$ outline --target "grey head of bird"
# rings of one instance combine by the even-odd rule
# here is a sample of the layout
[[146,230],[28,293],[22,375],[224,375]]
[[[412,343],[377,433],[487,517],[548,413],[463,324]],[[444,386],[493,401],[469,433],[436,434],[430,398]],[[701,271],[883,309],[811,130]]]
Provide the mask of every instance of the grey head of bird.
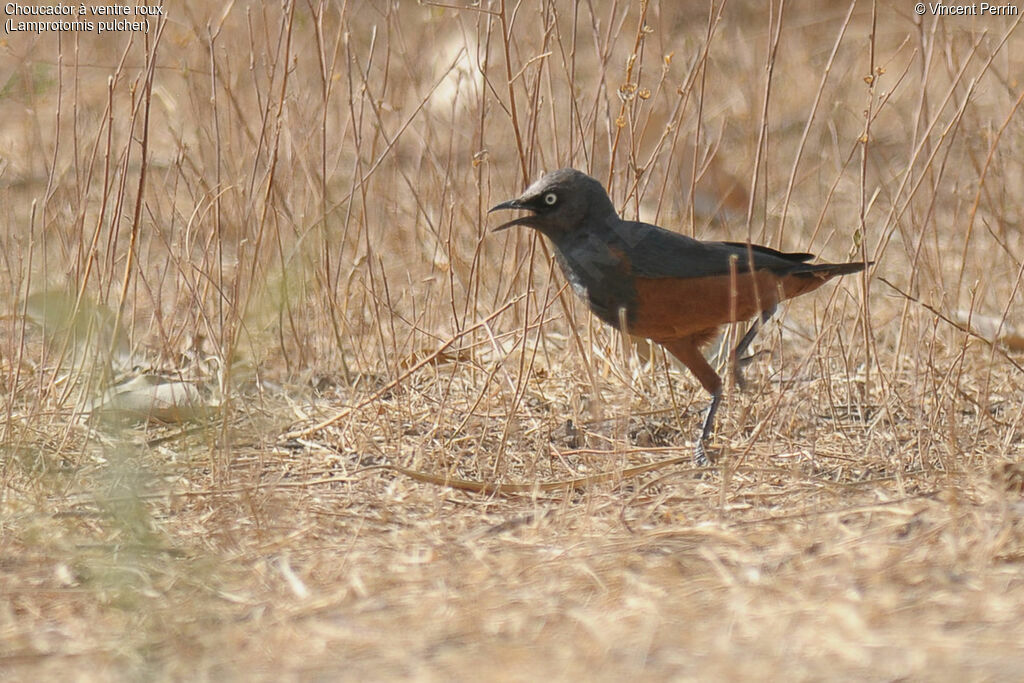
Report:
[[522,225],[534,228],[558,243],[563,236],[585,227],[597,228],[608,223],[609,218],[617,218],[614,206],[602,185],[595,179],[573,168],[563,168],[546,174],[526,189],[520,197],[503,202],[491,208],[489,212],[505,209],[525,210],[531,213],[498,225],[493,231],[503,230],[516,225]]

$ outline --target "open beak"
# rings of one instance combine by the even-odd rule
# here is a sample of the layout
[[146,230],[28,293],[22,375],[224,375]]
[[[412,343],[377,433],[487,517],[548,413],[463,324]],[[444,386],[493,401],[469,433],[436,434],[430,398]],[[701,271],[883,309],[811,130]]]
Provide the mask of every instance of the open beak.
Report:
[[[531,214],[514,219],[504,223],[492,229],[492,232],[500,231],[518,225],[528,225],[534,217],[532,213]],[[489,209],[488,213],[505,209],[524,209],[528,208],[522,202],[521,198],[517,198],[500,203]]]

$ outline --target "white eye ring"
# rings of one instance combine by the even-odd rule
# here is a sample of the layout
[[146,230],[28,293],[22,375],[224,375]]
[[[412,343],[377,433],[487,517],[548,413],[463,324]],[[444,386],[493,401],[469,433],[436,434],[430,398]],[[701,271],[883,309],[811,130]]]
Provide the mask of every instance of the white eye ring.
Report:
[[549,206],[553,206],[557,203],[558,199],[557,195],[552,192],[545,195],[543,199],[544,203]]

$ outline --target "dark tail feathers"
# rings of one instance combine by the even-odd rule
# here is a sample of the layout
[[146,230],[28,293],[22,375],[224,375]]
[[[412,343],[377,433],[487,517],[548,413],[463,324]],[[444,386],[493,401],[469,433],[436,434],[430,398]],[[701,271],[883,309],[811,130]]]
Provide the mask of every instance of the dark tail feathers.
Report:
[[819,264],[801,264],[793,267],[788,273],[799,276],[810,276],[830,278],[859,272],[865,269],[865,265],[870,266],[874,264],[873,261],[866,264],[863,262],[855,262],[836,264],[829,263]]

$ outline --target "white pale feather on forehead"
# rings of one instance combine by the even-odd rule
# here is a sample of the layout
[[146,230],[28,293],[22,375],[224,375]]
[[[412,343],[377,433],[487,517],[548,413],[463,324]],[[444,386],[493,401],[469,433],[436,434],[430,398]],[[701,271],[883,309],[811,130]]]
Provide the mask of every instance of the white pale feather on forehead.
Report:
[[523,194],[525,196],[531,196],[535,194],[539,194],[542,189],[546,187],[549,173],[544,173],[526,189]]

